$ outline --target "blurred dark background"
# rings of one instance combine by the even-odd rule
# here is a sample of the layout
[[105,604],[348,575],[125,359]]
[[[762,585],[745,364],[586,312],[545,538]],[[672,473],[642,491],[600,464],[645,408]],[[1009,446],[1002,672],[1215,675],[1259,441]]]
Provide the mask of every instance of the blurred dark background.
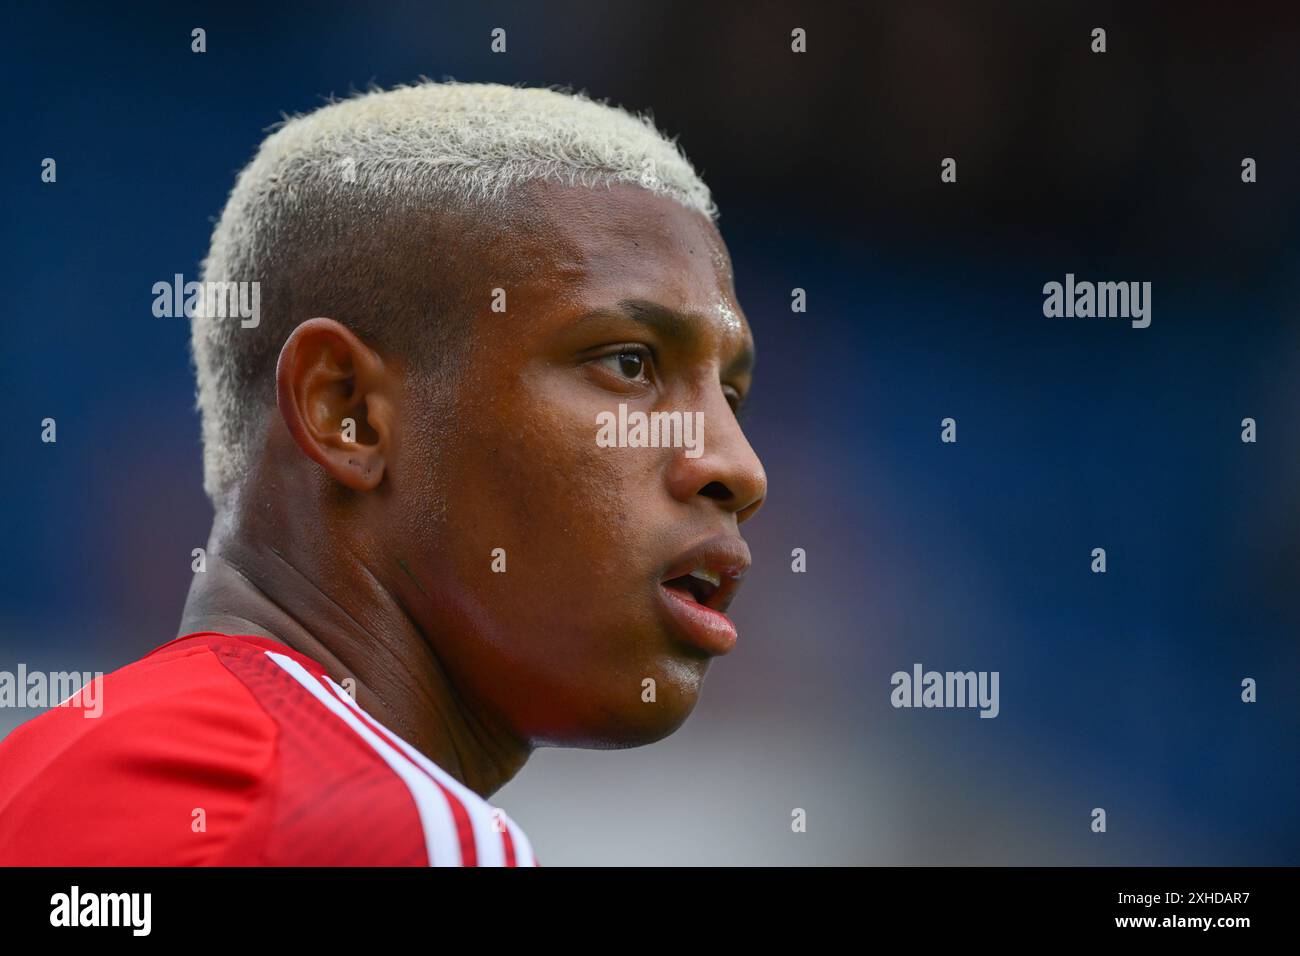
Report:
[[[543,863],[1300,864],[1299,433],[1300,12],[1280,4],[987,4],[908,2],[831,7],[773,3],[379,3],[362,5],[35,5],[7,9],[0,47],[6,101],[4,403],[10,416],[5,446],[0,668],[112,670],[171,638],[208,524],[185,321],[152,316],[152,283],[195,274],[227,191],[271,123],[353,89],[433,78],[572,86],[654,116],[683,146],[713,188],[761,359],[746,430],[769,471],[769,503],[747,529],[757,564],[736,609],[742,643],[711,670],[702,706],[679,733],[656,746],[625,752],[543,751],[495,798],[530,833]],[[891,708],[889,675],[916,662],[937,670],[999,670],[1002,714]],[[1043,318],[1041,286],[1070,272],[1080,279],[1153,282],[1153,321]],[[940,444],[939,421],[957,419],[959,443]],[[0,736],[32,713],[0,709]],[[958,159],[958,183],[940,183],[941,158]],[[1107,548],[1108,574],[1089,572],[1092,548]],[[1091,808],[1107,808],[1108,833],[1090,833]],[[58,420],[58,444],[39,442],[42,418]],[[1241,678],[1258,680],[1259,702],[1240,702]],[[808,313],[790,312],[791,288],[807,289]],[[507,29],[507,54],[489,52],[492,28]],[[808,573],[790,573],[793,547],[808,550]],[[1245,416],[1258,420],[1258,444],[1239,441]],[[1092,28],[1106,28],[1108,53],[1090,53]],[[40,182],[42,158],[57,159],[58,183]],[[190,53],[192,28],[207,29],[207,53]],[[807,54],[790,52],[792,28],[807,30]],[[808,833],[790,832],[794,807],[808,811]],[[1258,161],[1258,183],[1241,182],[1242,158]]]

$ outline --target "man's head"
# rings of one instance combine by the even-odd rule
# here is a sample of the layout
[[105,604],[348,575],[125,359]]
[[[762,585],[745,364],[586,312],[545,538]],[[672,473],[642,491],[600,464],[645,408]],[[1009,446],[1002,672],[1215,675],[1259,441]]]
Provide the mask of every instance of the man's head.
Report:
[[[531,743],[615,746],[651,741],[671,732],[691,712],[709,657],[726,650],[732,637],[723,618],[700,605],[720,605],[749,560],[736,527],[762,504],[766,479],[733,414],[751,384],[752,337],[738,305],[710,194],[679,150],[642,119],[570,94],[487,85],[424,84],[337,102],[282,125],[240,176],[212,239],[204,280],[261,283],[261,322],[245,329],[236,318],[194,317],[193,340],[205,445],[205,486],[219,509],[326,589],[350,573],[399,605],[433,646],[440,665],[466,704]],[[599,422],[620,421],[614,448]]]

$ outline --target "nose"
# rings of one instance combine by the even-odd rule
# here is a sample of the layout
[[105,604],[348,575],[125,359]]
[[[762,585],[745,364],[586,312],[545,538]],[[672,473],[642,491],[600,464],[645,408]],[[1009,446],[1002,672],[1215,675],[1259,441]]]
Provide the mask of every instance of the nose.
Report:
[[767,480],[762,464],[744,434],[739,422],[719,388],[703,410],[703,431],[698,458],[678,453],[668,469],[669,492],[678,500],[686,504],[701,497],[710,500],[725,511],[734,514],[738,523],[744,522],[760,509],[766,494]]

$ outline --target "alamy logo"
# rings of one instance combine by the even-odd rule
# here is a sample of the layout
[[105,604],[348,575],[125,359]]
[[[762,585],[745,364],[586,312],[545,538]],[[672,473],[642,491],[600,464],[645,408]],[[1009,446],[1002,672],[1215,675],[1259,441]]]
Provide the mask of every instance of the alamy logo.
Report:
[[83,718],[99,718],[103,712],[103,672],[90,673],[28,671],[24,663],[19,663],[16,672],[0,670],[0,707],[27,708],[43,708],[53,706],[83,708]]
[[173,282],[159,281],[151,288],[155,297],[152,310],[155,317],[224,318],[240,318],[242,328],[256,328],[260,322],[260,284],[256,282],[184,281],[183,274],[175,274]]
[[1098,282],[1084,281],[1076,283],[1073,273],[1067,273],[1064,284],[1052,280],[1043,286],[1044,301],[1042,314],[1046,317],[1110,317],[1129,318],[1133,328],[1147,328],[1151,323],[1151,282]]
[[148,936],[151,931],[151,893],[81,893],[77,885],[73,885],[68,893],[56,893],[51,898],[50,925],[56,927],[131,927],[134,936]]
[[685,449],[686,458],[699,458],[703,452],[704,413],[699,411],[693,413],[676,411],[647,413],[639,411],[629,412],[625,403],[619,403],[617,416],[613,411],[603,411],[597,414],[596,423],[599,427],[596,438],[597,447],[620,447],[641,448],[680,447]]
[[924,672],[921,663],[915,663],[911,674],[902,670],[891,675],[891,703],[894,708],[931,707],[951,708],[980,707],[980,718],[996,718],[1000,712],[999,695],[999,672],[940,672],[934,671]]

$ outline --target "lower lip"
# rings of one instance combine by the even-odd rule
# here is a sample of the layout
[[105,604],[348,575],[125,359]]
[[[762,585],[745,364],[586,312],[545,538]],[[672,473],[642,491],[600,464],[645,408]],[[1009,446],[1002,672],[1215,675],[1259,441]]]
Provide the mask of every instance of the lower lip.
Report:
[[711,654],[722,655],[731,651],[737,640],[737,631],[732,621],[720,612],[704,606],[689,599],[674,590],[660,585],[667,606],[691,643]]

